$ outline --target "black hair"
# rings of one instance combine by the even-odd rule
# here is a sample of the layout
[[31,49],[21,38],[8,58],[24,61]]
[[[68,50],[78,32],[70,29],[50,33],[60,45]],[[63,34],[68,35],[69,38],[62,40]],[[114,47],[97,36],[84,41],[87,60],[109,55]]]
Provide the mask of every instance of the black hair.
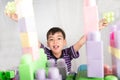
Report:
[[53,27],[49,29],[46,36],[47,36],[47,41],[48,39],[48,37],[51,33],[53,35],[58,32],[61,32],[63,36],[64,40],[66,37],[65,33],[61,28],[57,27]]

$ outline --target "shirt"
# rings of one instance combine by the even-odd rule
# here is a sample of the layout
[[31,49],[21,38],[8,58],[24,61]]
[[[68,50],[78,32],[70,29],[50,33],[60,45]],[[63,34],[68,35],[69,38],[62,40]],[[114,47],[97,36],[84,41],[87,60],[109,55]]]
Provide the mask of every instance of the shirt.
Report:
[[[68,71],[71,71],[71,60],[74,58],[78,58],[79,56],[79,52],[77,51],[76,53],[75,51],[73,47],[74,46],[71,46],[62,50],[62,54],[60,58],[61,58],[65,59],[65,63],[66,61]],[[43,45],[42,43],[41,45],[41,49],[42,47],[47,55],[47,59],[49,60],[50,59],[55,59],[56,62],[58,58],[57,58],[53,55],[51,50]]]

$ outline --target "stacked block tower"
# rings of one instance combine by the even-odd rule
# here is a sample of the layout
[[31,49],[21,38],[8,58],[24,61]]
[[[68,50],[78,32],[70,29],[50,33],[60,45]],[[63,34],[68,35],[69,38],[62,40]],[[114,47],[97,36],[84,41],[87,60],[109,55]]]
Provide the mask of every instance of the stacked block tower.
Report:
[[33,0],[15,0],[16,6],[16,11],[18,15],[18,25],[20,33],[20,37],[22,45],[22,51],[23,55],[21,59],[21,61],[19,67],[19,74],[20,80],[34,80],[35,78],[35,73],[37,70],[43,68],[41,69],[46,69],[47,56],[44,54],[44,50],[43,49],[39,49],[38,44],[37,31],[35,25],[34,13],[33,8]]
[[120,35],[119,37],[120,33],[120,30],[119,25],[115,24],[114,26],[111,26],[110,33],[110,39],[109,37],[110,41],[110,47],[109,45],[111,56],[112,54],[112,70],[113,74],[117,76],[119,79],[120,77]]
[[87,34],[87,41],[86,46],[87,62],[87,77],[98,78],[103,79],[104,77],[104,72],[103,68],[104,70],[103,66],[104,62],[103,61],[103,42],[101,40],[101,35],[98,28],[99,28],[98,25],[99,20],[98,15],[98,9],[96,4],[96,0],[84,0],[84,21],[85,27],[84,25],[85,34]]

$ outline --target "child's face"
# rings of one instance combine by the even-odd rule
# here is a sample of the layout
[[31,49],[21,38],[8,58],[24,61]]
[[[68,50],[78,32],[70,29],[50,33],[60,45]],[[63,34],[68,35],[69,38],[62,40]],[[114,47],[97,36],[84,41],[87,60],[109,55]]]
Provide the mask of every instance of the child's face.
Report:
[[48,37],[47,43],[49,48],[52,50],[53,54],[61,54],[61,52],[63,48],[66,44],[66,41],[63,37],[62,33],[60,32],[56,32],[56,33],[52,35],[51,33]]

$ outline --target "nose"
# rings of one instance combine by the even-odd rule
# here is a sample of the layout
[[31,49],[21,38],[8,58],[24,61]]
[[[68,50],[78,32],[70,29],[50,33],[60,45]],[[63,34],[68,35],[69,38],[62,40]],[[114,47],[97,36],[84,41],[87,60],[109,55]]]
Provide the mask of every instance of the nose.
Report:
[[57,42],[57,40],[54,40],[54,44],[58,43]]

